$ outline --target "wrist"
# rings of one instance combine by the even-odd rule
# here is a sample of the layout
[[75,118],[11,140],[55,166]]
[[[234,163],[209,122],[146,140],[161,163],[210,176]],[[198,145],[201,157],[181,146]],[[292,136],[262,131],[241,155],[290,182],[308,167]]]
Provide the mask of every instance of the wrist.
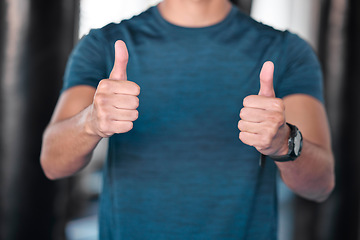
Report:
[[283,127],[285,133],[283,134],[284,136],[282,141],[281,148],[274,154],[271,156],[282,156],[288,154],[289,148],[289,141],[288,143],[290,136],[291,130],[288,124],[285,123]]
[[92,105],[91,105],[85,109],[82,113],[81,124],[86,135],[93,137],[94,137],[103,138],[97,134],[94,127],[94,123],[92,115]]
[[284,162],[289,161],[293,161],[300,156],[300,155],[302,148],[302,142],[303,140],[302,135],[298,128],[292,124],[286,123],[286,124],[290,130],[290,132],[287,143],[288,141],[287,153],[282,155],[270,155],[269,157],[273,159],[275,161]]

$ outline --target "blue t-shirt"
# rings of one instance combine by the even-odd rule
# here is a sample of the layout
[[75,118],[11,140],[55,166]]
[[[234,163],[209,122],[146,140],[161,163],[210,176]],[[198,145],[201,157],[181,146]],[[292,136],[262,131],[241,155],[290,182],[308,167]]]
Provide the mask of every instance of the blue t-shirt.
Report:
[[322,101],[322,76],[317,58],[307,43],[292,33],[278,31],[255,21],[234,7],[225,19],[216,25],[202,28],[187,28],[176,26],[163,19],[156,7],[152,7],[140,15],[117,24],[110,24],[101,29],[93,30],[81,40],[72,53],[65,75],[64,90],[76,85],[89,85],[95,87],[101,79],[107,78],[113,66],[115,40],[124,40],[127,45],[130,57],[127,69],[127,78],[141,86],[139,118],[130,132],[110,137],[107,160],[104,169],[104,181],[100,207],[100,239],[180,239],[270,239],[275,240],[277,235],[276,166],[272,161],[267,161],[265,168],[259,168],[259,154],[255,148],[243,144],[239,139],[237,125],[243,98],[259,92],[259,73],[263,63],[269,59],[275,63],[274,87],[277,97],[298,93],[308,94]]

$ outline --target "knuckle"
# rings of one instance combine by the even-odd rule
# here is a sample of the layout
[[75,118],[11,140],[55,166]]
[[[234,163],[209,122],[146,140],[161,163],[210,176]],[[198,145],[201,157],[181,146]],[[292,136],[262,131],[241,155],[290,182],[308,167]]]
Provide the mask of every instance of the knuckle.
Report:
[[276,134],[277,132],[277,128],[271,125],[268,126],[263,130],[264,134],[264,136],[267,137],[265,138],[269,140],[273,139],[273,138]]
[[137,97],[133,97],[132,104],[133,108],[135,109],[139,107],[139,98]]
[[133,113],[133,117],[134,121],[138,119],[139,115],[139,113],[136,109]]
[[268,122],[277,127],[282,125],[284,123],[285,119],[283,114],[278,112],[269,112],[266,117]]
[[140,86],[134,82],[130,81],[124,81],[123,83],[124,85],[131,94],[137,96],[140,94]]
[[106,91],[109,87],[110,84],[108,83],[110,82],[105,79],[104,79],[100,81],[98,85],[97,89],[101,91]]
[[252,96],[251,95],[246,97],[243,99],[243,106],[247,106],[251,100]]
[[246,112],[245,108],[242,108],[240,111],[240,116],[239,114],[240,118],[244,118],[245,116],[245,110]]
[[245,140],[244,135],[244,134],[245,133],[241,132],[239,134],[239,138],[242,142],[243,141]]
[[278,127],[282,126],[285,122],[285,118],[283,114],[277,114],[275,118],[275,122],[277,127]]
[[104,133],[108,131],[108,124],[106,120],[104,119],[100,119],[98,123],[98,129],[99,131]]
[[277,112],[269,112],[267,115],[267,119],[270,124],[272,125],[276,125],[276,126],[283,121],[283,115],[281,113]]
[[140,86],[135,83],[133,84],[135,84],[134,95],[138,96],[140,94],[141,90]]
[[238,129],[241,131],[245,131],[245,125],[246,125],[244,121],[242,120],[241,119],[238,123]]
[[134,121],[138,119],[138,116],[139,114],[137,110],[132,110],[127,113],[127,117],[130,121]]
[[100,108],[98,108],[96,112],[96,118],[98,122],[104,121],[105,119],[104,115],[105,116],[106,115],[104,111]]
[[239,136],[240,141],[241,141],[245,144],[250,146],[254,146],[254,145],[248,138],[246,133],[242,132],[241,133],[240,131]]
[[241,132],[241,123],[242,125],[241,121],[241,119],[238,123],[238,128]]
[[277,132],[276,128],[274,128],[270,127],[268,130],[268,139],[270,140],[274,138],[276,136]]
[[262,139],[260,147],[262,149],[266,149],[270,148],[271,144],[271,138],[267,137],[269,136],[264,136]]
[[119,126],[118,124],[116,130],[115,128],[115,133],[125,133],[129,131],[133,128],[133,123],[130,121],[124,121],[120,123],[119,122]]
[[131,130],[133,127],[133,122],[129,121],[125,121],[127,122],[123,122],[122,127],[123,128],[123,132],[127,132]]
[[285,107],[282,99],[278,98],[275,98],[272,103],[272,107],[276,110],[280,112],[284,111],[285,109]]
[[107,100],[106,97],[102,94],[97,94],[95,100],[96,101],[94,101],[97,106],[101,106],[106,105]]

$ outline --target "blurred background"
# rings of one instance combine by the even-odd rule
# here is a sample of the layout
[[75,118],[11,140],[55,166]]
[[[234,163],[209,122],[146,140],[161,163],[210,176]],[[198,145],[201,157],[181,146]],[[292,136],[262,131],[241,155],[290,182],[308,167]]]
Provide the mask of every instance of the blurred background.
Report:
[[[101,169],[106,150],[106,141],[100,144],[90,165],[77,175],[63,180],[51,181],[46,179],[40,167],[39,160],[42,133],[50,119],[62,85],[62,78],[66,62],[71,50],[80,38],[92,28],[98,28],[110,22],[117,22],[137,14],[161,1],[159,0],[59,0],[55,1],[35,0],[0,0],[0,174],[0,239],[11,240],[23,239],[52,240],[97,240],[97,205],[99,193],[101,189]],[[357,153],[360,145],[360,93],[360,0],[234,0],[233,3],[256,19],[279,29],[288,29],[298,34],[309,42],[319,57],[324,72],[325,98],[332,133],[333,147],[336,159],[336,189],[326,202],[319,204],[307,201],[293,195],[279,179],[279,240],[297,240],[360,239],[360,159]]]

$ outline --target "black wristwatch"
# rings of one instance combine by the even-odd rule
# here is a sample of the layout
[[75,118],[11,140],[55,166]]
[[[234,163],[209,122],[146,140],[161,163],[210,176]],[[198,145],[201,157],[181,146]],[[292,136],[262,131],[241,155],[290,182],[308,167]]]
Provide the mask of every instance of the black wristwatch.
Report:
[[302,149],[302,144],[303,140],[302,135],[298,128],[292,124],[286,123],[290,128],[290,135],[288,141],[288,152],[286,155],[280,156],[268,156],[275,161],[281,162],[292,161],[299,157]]

